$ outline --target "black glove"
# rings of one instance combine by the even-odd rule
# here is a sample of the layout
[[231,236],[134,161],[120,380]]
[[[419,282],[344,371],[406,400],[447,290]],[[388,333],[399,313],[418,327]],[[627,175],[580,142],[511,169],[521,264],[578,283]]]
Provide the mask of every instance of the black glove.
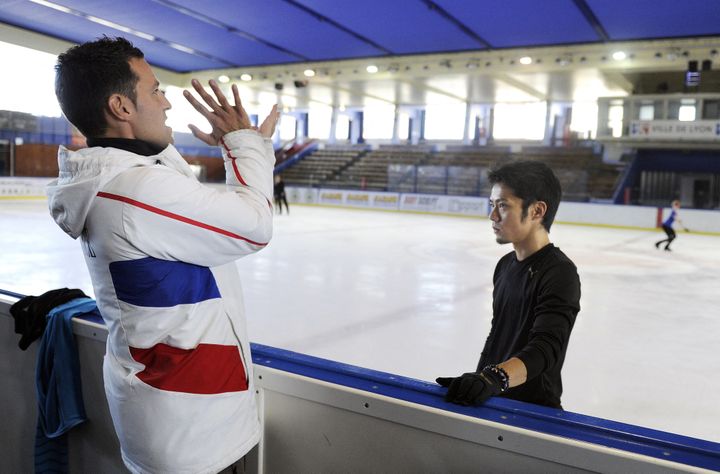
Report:
[[504,384],[502,376],[496,371],[488,367],[479,372],[474,372],[466,373],[459,377],[438,377],[435,382],[444,387],[449,387],[445,401],[467,406],[476,406],[482,404],[489,398],[503,392]]

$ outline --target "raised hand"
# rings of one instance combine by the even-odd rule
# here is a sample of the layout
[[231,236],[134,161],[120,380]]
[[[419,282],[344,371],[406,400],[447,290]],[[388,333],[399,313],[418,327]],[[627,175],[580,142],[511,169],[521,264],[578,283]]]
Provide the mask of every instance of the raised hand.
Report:
[[[209,145],[215,146],[219,144],[220,140],[224,135],[233,131],[253,128],[248,115],[241,103],[237,86],[233,84],[232,89],[236,105],[231,105],[214,80],[209,80],[209,85],[215,95],[214,99],[204,88],[198,80],[194,79],[190,82],[207,107],[198,101],[190,91],[186,90],[183,94],[193,107],[208,120],[212,127],[211,133],[203,133],[197,126],[190,124],[189,126],[194,136]],[[271,124],[273,132],[278,118]]]
[[278,106],[274,105],[269,115],[265,119],[262,123],[257,129],[262,136],[270,139],[273,135],[280,115],[278,111]]

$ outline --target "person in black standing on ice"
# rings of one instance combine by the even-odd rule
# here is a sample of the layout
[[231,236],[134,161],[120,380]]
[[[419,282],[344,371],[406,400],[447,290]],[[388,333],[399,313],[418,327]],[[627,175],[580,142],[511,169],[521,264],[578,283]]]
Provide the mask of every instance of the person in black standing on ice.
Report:
[[522,161],[505,165],[489,173],[489,180],[493,184],[490,200],[491,211],[490,218],[497,242],[501,244],[511,243],[515,250],[501,258],[496,267],[493,279],[493,317],[490,330],[476,370],[457,377],[439,377],[436,382],[447,388],[446,401],[463,405],[479,405],[496,395],[555,408],[561,408],[562,381],[561,372],[572,328],[580,308],[580,281],[574,263],[549,241],[549,231],[559,205],[561,194],[560,182],[548,166],[538,162]]
[[274,200],[276,205],[278,209],[278,214],[282,214],[282,205],[284,202],[287,213],[289,214],[289,209],[288,202],[286,197],[284,181],[280,175],[276,175],[274,182]]
[[668,237],[655,243],[655,247],[659,249],[662,243],[666,243],[664,250],[667,251],[671,251],[670,245],[676,237],[676,234],[673,228],[673,224],[676,222],[681,225],[686,232],[690,232],[683,224],[678,214],[681,205],[679,200],[674,200],[671,204],[671,213],[663,223],[662,228]]

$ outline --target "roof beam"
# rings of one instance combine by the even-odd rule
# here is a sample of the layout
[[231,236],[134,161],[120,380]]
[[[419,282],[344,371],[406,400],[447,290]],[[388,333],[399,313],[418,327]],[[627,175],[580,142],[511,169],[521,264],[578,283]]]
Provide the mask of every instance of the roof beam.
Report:
[[618,87],[628,93],[632,93],[634,87],[631,81],[628,80],[622,72],[618,71],[602,71],[603,77],[610,83]]
[[511,86],[537,98],[543,101],[549,100],[547,94],[543,93],[516,79],[509,75],[510,74],[501,73],[499,74],[493,74],[492,77]]
[[294,0],[283,0],[287,3],[305,12],[322,22],[327,23],[365,43],[379,50],[388,55],[392,55],[396,53],[382,46],[368,38],[352,30],[324,15]]
[[457,27],[464,33],[485,48],[489,49],[493,49],[493,47],[490,43],[480,36],[473,30],[456,18],[435,2],[431,0],[421,0],[430,10],[436,13]]
[[585,0],[572,0],[581,13],[586,19],[590,25],[595,31],[603,42],[608,42],[611,40],[607,32],[599,20]]
[[238,29],[201,13],[176,4],[167,0],[152,0],[152,1],[182,14],[193,18],[215,27],[257,43],[259,43],[281,52],[295,57],[303,61],[309,61],[310,59],[303,55],[249,33]]

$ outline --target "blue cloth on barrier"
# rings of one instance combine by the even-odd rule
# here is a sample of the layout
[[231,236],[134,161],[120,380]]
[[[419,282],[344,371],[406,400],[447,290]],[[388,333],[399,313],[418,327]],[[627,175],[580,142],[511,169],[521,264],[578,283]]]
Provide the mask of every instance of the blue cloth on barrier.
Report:
[[38,407],[38,423],[35,446],[35,472],[67,472],[67,442],[65,434],[73,427],[86,420],[81,385],[79,359],[72,326],[72,317],[98,311],[95,301],[89,298],[78,298],[56,307],[47,314],[47,324],[38,353],[36,369],[36,387]]

